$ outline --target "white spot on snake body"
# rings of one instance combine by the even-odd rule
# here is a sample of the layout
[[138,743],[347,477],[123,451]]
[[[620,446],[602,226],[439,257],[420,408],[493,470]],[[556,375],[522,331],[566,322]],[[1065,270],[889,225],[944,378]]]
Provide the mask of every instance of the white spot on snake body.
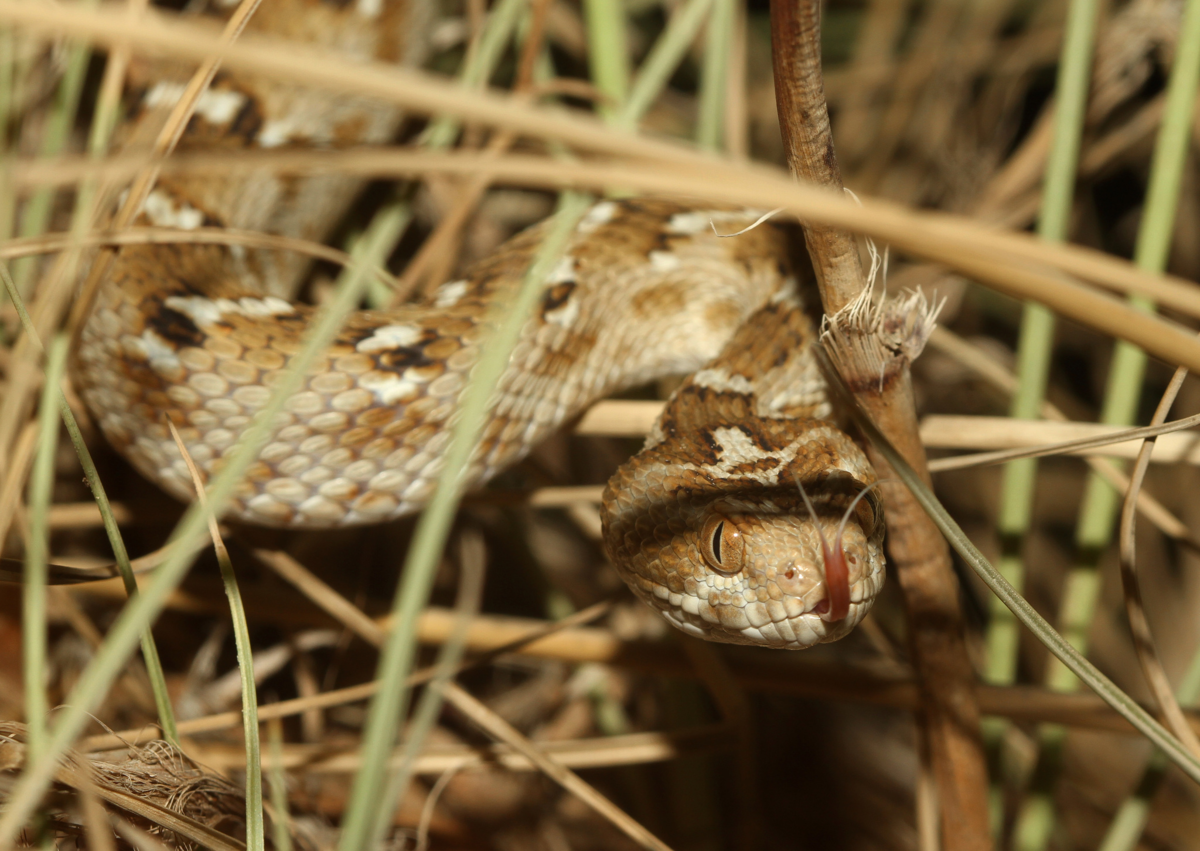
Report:
[[280,460],[277,465],[277,471],[285,476],[292,477],[299,477],[308,469],[313,462],[312,458],[303,454],[291,454]]
[[282,299],[275,297],[256,298],[250,297],[242,297],[237,303],[241,313],[247,316],[258,316],[289,315],[295,312],[294,306]]
[[166,390],[166,394],[169,399],[177,405],[186,408],[190,408],[195,407],[201,404],[201,399],[198,393],[185,385],[179,384],[171,384]]
[[163,301],[166,306],[186,315],[199,326],[218,324],[224,314],[233,314],[254,317],[264,317],[282,315],[289,315],[295,312],[295,308],[285,300],[274,297],[259,298],[244,297],[236,301],[229,299],[212,299],[202,296],[171,296]]
[[323,411],[312,416],[308,420],[309,426],[314,430],[329,433],[337,433],[348,429],[349,421],[347,415],[339,411]]
[[[247,100],[245,95],[238,91],[207,89],[197,99],[194,112],[210,123],[218,125],[230,122],[244,106]],[[143,100],[144,105],[148,108],[171,107],[178,103],[187,88],[184,84],[175,82],[158,82],[148,91]]]
[[217,125],[226,124],[233,120],[246,103],[247,99],[242,93],[234,91],[209,89],[202,93],[197,102],[195,112],[203,117],[210,123]]
[[323,496],[336,500],[346,500],[354,497],[358,491],[358,486],[345,477],[336,477],[322,484],[318,487],[318,492]]
[[241,413],[241,406],[230,398],[222,397],[218,398],[212,398],[207,402],[204,403],[205,410],[209,410],[218,416],[235,416]]
[[385,325],[376,329],[372,336],[358,342],[356,346],[356,351],[367,353],[387,350],[411,345],[419,339],[421,334],[420,329],[413,326],[403,325]]
[[375,393],[376,397],[385,405],[393,405],[400,402],[406,402],[415,398],[419,391],[415,383],[394,375],[383,373],[368,373],[360,378],[360,385]]
[[186,87],[184,83],[162,81],[155,84],[145,95],[143,99],[144,106],[149,109],[172,106],[178,102],[182,96]]
[[567,255],[560,258],[554,267],[547,276],[546,283],[549,285],[574,282],[576,278],[575,261],[573,257]]
[[283,502],[296,506],[310,496],[310,490],[300,482],[293,478],[285,477],[271,479],[264,483],[263,487],[270,495]]
[[771,469],[757,470],[739,473],[741,476],[769,485],[778,484],[779,453],[766,451],[752,441],[745,431],[737,427],[720,427],[712,430],[709,435],[719,447],[720,456],[714,464],[700,466],[700,470],[706,473],[723,477],[730,475],[734,467],[763,460],[771,460],[776,462]]
[[797,293],[798,283],[794,275],[788,275],[783,280],[781,285],[771,296],[768,303],[772,305],[776,305],[784,303],[799,308],[801,305]]
[[697,211],[674,214],[668,221],[667,230],[671,233],[685,235],[696,234],[708,229],[711,216],[705,212]]
[[436,292],[434,302],[435,306],[441,308],[446,308],[454,306],[466,293],[469,285],[467,279],[444,283]]
[[680,268],[681,264],[680,258],[675,253],[664,251],[651,251],[648,256],[650,261],[651,267],[658,272],[667,272],[674,271]]
[[370,490],[393,493],[402,491],[408,485],[409,477],[400,471],[387,469],[374,476],[366,485]]
[[156,189],[147,196],[142,209],[153,224],[162,227],[175,227],[187,230],[196,229],[202,225],[204,218],[203,213],[185,202],[179,202],[162,190]]
[[188,382],[192,388],[205,397],[214,397],[223,396],[228,393],[229,389],[228,383],[219,376],[212,373],[198,373],[190,376]]
[[297,128],[295,118],[291,116],[280,119],[276,119],[265,122],[258,134],[256,140],[258,145],[263,148],[271,148],[281,146],[290,141]]
[[720,392],[733,392],[747,394],[752,394],[754,390],[753,386],[747,378],[739,374],[731,375],[726,369],[718,368],[708,368],[696,372],[692,377],[692,384]]
[[215,449],[223,449],[233,444],[236,437],[233,433],[226,429],[220,428],[208,431],[204,435],[204,441],[210,446]]
[[576,228],[577,232],[584,234],[590,234],[611,220],[617,209],[617,204],[612,201],[601,201],[592,207],[581,219]]
[[150,366],[158,372],[173,372],[179,369],[181,365],[176,351],[167,341],[151,329],[146,329],[138,339]]
[[357,13],[364,18],[375,19],[379,17],[382,11],[382,0],[358,0],[356,6]]

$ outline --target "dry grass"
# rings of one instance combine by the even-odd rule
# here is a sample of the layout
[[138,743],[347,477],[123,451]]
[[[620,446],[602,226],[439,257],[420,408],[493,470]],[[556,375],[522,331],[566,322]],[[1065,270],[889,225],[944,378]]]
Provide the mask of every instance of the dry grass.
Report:
[[[961,338],[930,347],[914,371],[927,445],[940,454],[1039,445],[1093,433],[1115,334],[1174,362],[1200,368],[1200,345],[1184,327],[1200,315],[1199,193],[1193,168],[1186,169],[1167,278],[1109,258],[1131,255],[1172,46],[1171,3],[1139,0],[1102,23],[1072,221],[1072,251],[1014,233],[1035,221],[1049,144],[1048,105],[1065,4],[832,2],[825,11],[829,94],[842,170],[864,205],[790,184],[782,174],[762,4],[752,3],[722,119],[730,150],[746,149],[754,164],[688,150],[668,137],[690,137],[698,110],[692,63],[644,116],[644,137],[501,92],[464,90],[447,78],[359,66],[245,38],[224,51],[225,66],[388,99],[414,112],[400,147],[355,153],[284,151],[236,162],[219,153],[154,162],[162,171],[271,167],[290,173],[336,171],[420,185],[419,217],[379,278],[393,283],[443,215],[460,220],[461,264],[551,209],[550,188],[617,186],[789,209],[892,245],[890,287],[921,285],[950,297],[940,321]],[[461,509],[434,583],[433,602],[415,624],[424,666],[456,635],[455,590],[470,561],[472,537],[483,538],[489,575],[481,609],[460,636],[468,667],[458,675],[389,829],[396,844],[424,835],[432,847],[610,848],[632,843],[596,811],[601,795],[670,847],[916,848],[923,837],[913,678],[898,601],[889,592],[859,632],[840,644],[792,655],[719,647],[700,658],[620,590],[597,539],[599,487],[652,421],[658,405],[645,394],[604,403]],[[224,528],[255,645],[261,720],[283,720],[281,759],[296,847],[333,847],[358,757],[379,646],[391,628],[386,606],[414,524],[324,534]],[[130,180],[145,161],[84,156],[87,125],[81,118],[66,156],[40,158],[39,134],[58,65],[41,36],[65,34],[201,62],[220,45],[218,32],[175,19],[132,22],[122,12],[0,1],[0,20],[17,26],[18,80],[1,180],[23,200],[38,186],[60,187],[50,234],[0,244],[0,257],[179,238],[157,230],[71,235],[71,190],[82,181]],[[1031,782],[1041,723],[1070,729],[1049,797],[1057,814],[1054,848],[1095,847],[1143,771],[1147,746],[1095,696],[1045,689],[1046,651],[1027,635],[1020,640],[1017,684],[979,688],[983,713],[1012,720],[1003,733],[1006,761],[994,781],[1007,846]],[[180,748],[233,806],[180,811],[179,836],[216,827],[239,835],[243,757],[236,666],[215,559],[202,554],[185,583],[168,595],[154,630],[179,718]],[[1200,639],[1193,530],[1200,519],[1194,435],[1161,437],[1147,479],[1137,557],[1145,606],[1168,675],[1177,683]],[[58,776],[51,826],[62,843],[93,846],[99,799],[119,815],[118,848],[173,816],[131,804],[127,781],[145,770],[146,752],[124,747],[154,739],[154,707],[140,662],[126,666]],[[0,544],[18,563],[28,547],[27,474],[34,457],[39,366],[16,347],[16,314],[0,308]],[[1080,457],[1043,460],[1025,552],[1027,598],[1054,623],[1074,553],[1071,540],[1088,467]],[[47,684],[52,705],[65,700],[126,600],[116,579],[51,590]],[[1061,314],[1047,399],[1069,423],[1006,423],[1019,315],[1014,302],[966,278],[1013,296],[1041,295]],[[153,565],[182,512],[88,434],[137,568]],[[49,522],[52,563],[95,569],[113,561],[73,455],[61,448]],[[1124,619],[1115,545],[1097,556],[1101,588],[1087,627],[1091,658],[1133,696],[1149,698]],[[999,468],[967,468],[936,474],[937,493],[984,553],[998,557]],[[1150,811],[1144,847],[1200,849],[1200,793],[1179,774],[1169,774]],[[0,594],[0,719],[23,719],[19,594]],[[546,32],[562,76],[583,77],[585,22],[577,3],[551,3]],[[302,251],[320,260],[308,288],[320,300],[347,254],[265,235],[190,233],[189,238]],[[411,148],[424,116],[440,109],[472,125],[460,149],[439,154]],[[983,669],[988,591],[964,574],[971,647]],[[29,298],[44,334],[60,324],[72,290],[47,283]],[[659,3],[641,3],[631,20],[630,49],[639,60],[664,25]],[[1119,306],[1111,292],[1149,294],[1168,307],[1169,325]],[[1146,422],[1171,370],[1155,361],[1144,378],[1139,422]],[[0,751],[6,789],[24,758],[15,726]],[[448,3],[446,33],[468,32],[475,2]],[[1173,417],[1200,410],[1200,384],[1186,380]],[[488,150],[488,133],[516,136],[513,154]],[[580,154],[580,163],[545,159],[555,142]],[[370,192],[352,218],[366,221],[382,193]],[[50,259],[40,267],[41,281],[59,281],[63,271]],[[436,67],[455,68],[462,49],[449,46]],[[85,772],[82,754],[104,752],[100,770]]]

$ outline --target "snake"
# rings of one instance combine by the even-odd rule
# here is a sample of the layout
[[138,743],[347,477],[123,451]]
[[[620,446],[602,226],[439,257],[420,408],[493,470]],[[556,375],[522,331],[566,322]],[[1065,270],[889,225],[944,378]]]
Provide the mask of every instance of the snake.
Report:
[[[739,232],[760,218],[760,211],[696,207],[664,198],[599,199],[576,223],[561,257],[550,271],[489,403],[488,417],[464,478],[466,486],[480,486],[602,397],[668,376],[684,376],[638,454],[621,466],[605,487],[600,514],[606,551],[632,592],[686,634],[719,642],[798,649],[841,638],[863,619],[884,582],[883,511],[872,466],[841,421],[815,356],[810,273],[800,274],[787,230],[769,222],[724,239],[714,231]],[[499,309],[511,302],[549,227],[545,221],[518,234],[416,304],[353,313],[271,424],[271,436],[236,489],[226,516],[246,523],[297,529],[340,527],[385,522],[420,510],[437,486],[459,405]],[[106,440],[145,476],[182,501],[194,498],[192,477],[167,424],[172,422],[204,481],[218,472],[302,345],[316,309],[294,298],[308,268],[304,258],[266,249],[180,242],[121,246],[113,257],[77,335],[70,368],[73,383]],[[243,150],[388,144],[404,116],[377,102],[221,72],[201,96],[176,150]],[[321,241],[341,219],[362,185],[336,176],[290,177],[264,172],[223,179],[162,174],[138,214],[137,224],[181,228],[241,228]],[[250,28],[314,45],[353,60],[384,60],[416,66],[423,59],[424,4],[391,0],[264,2]],[[153,137],[183,93],[189,70],[156,62],[132,73],[135,105],[122,131],[127,148]]]

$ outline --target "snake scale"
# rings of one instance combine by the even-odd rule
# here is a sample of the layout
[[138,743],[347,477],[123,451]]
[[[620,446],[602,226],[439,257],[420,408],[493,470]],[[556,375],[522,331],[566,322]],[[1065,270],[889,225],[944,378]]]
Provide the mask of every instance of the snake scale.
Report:
[[[598,201],[577,225],[502,376],[468,479],[477,485],[520,458],[540,440],[604,395],[667,375],[692,373],[671,398],[642,451],[618,470],[605,491],[602,513],[607,552],[634,592],[685,633],[725,642],[799,649],[844,636],[862,619],[883,582],[882,509],[871,486],[875,476],[864,454],[836,424],[812,350],[814,335],[782,231],[768,224],[727,240],[714,237],[709,222],[733,232],[755,221],[753,211],[695,210],[665,200]],[[191,498],[192,481],[165,424],[170,417],[204,476],[213,474],[267,399],[274,381],[297,350],[313,308],[290,300],[306,264],[290,254],[212,245],[162,244],[120,248],[80,332],[72,366],[73,381],[106,437],[140,471],[176,497]],[[488,330],[488,309],[511,298],[546,228],[534,225],[436,291],[427,303],[354,314],[288,404],[233,501],[229,515],[253,524],[311,528],[380,522],[418,510],[439,475],[455,410]],[[221,73],[200,100],[178,151],[388,143],[402,116],[376,103]],[[139,223],[184,228],[235,227],[319,240],[335,225],[360,186],[332,177],[285,178],[265,173],[235,180],[170,176],[159,180],[140,213]],[[377,0],[265,0],[250,28],[361,58],[413,63],[421,61],[424,4]],[[152,138],[181,93],[190,68],[143,68],[138,105],[125,127],[127,147]]]

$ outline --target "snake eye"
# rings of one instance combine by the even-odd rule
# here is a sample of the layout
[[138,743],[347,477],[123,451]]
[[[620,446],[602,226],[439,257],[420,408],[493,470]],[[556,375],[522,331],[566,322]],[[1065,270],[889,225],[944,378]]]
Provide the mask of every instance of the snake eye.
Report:
[[739,529],[733,522],[722,516],[714,514],[708,518],[701,533],[701,550],[705,560],[712,569],[724,574],[736,574],[742,569],[744,556],[744,539]]

